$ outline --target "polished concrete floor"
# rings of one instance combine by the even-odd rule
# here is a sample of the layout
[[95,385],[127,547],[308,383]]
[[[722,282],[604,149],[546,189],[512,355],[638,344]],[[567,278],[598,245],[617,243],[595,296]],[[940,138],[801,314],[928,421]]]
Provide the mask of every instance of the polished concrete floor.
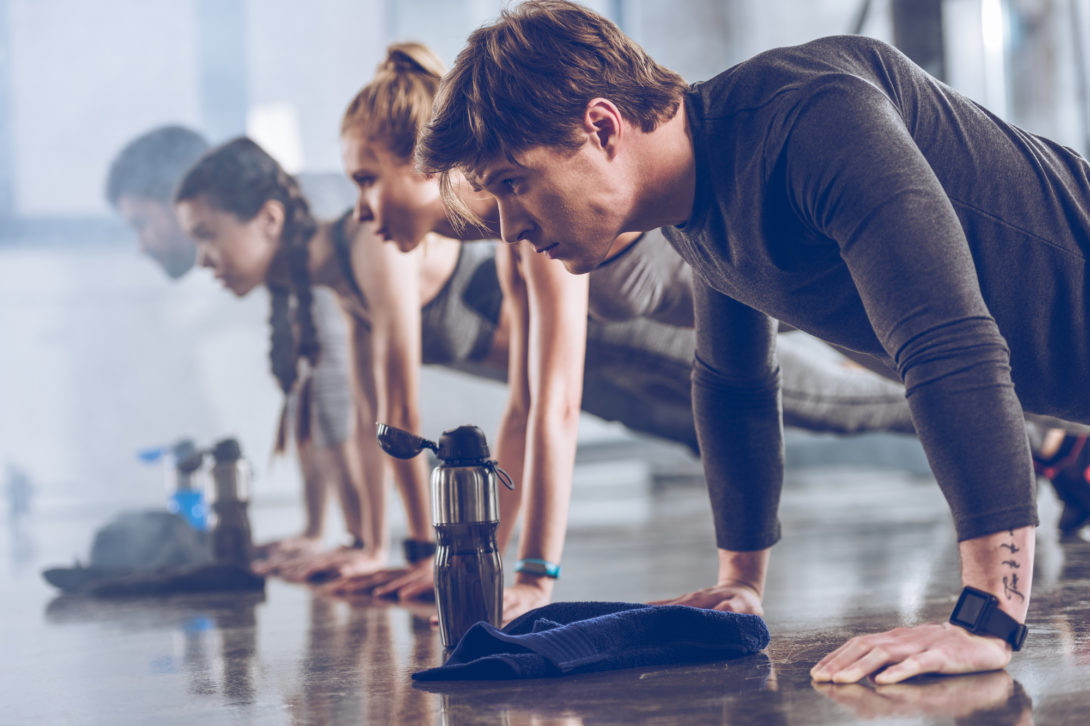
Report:
[[[1090,724],[1090,542],[1058,543],[1053,525],[1057,508],[1048,491],[1042,491],[1037,573],[1028,644],[1006,671],[964,677],[926,678],[898,686],[814,686],[807,673],[817,660],[852,634],[947,617],[958,591],[956,549],[946,508],[933,481],[899,472],[857,468],[792,470],[781,513],[786,536],[775,550],[765,608],[773,640],[766,652],[729,662],[621,671],[548,680],[413,685],[411,672],[440,663],[441,647],[428,621],[429,608],[315,597],[307,588],[272,580],[263,596],[197,596],[108,602],[60,597],[37,574],[44,565],[68,562],[86,551],[92,530],[107,513],[65,510],[35,512],[8,528],[1,544],[0,724],[536,724],[852,724]],[[663,597],[707,584],[715,573],[710,524],[702,488],[684,476],[654,477],[649,467],[625,459],[581,462],[570,537],[556,599],[643,600]],[[254,507],[255,530],[266,535],[294,518],[284,504]]]

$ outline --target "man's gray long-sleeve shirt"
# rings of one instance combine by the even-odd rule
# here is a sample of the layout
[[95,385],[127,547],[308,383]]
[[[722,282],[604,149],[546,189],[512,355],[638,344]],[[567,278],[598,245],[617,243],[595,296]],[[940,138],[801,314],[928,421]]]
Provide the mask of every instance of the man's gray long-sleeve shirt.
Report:
[[689,221],[663,231],[693,269],[698,343],[693,385],[695,416],[721,548],[736,550],[764,549],[779,537],[776,512],[783,475],[775,344],[775,318],[838,345],[892,360],[904,380],[913,418],[962,540],[1037,523],[1031,469],[1021,410],[1090,422],[1090,341],[1086,260],[1090,242],[1090,165],[1073,151],[1004,122],[923,72],[894,48],[872,39],[846,35],[761,54],[690,90],[685,102],[697,164],[696,199]]

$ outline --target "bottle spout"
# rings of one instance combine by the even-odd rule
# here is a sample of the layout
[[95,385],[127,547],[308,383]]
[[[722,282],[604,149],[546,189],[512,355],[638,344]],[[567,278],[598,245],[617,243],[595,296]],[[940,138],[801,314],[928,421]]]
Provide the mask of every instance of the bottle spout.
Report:
[[410,459],[416,456],[426,447],[437,453],[438,449],[437,444],[410,432],[380,423],[376,423],[378,440],[382,449],[388,454],[398,459]]

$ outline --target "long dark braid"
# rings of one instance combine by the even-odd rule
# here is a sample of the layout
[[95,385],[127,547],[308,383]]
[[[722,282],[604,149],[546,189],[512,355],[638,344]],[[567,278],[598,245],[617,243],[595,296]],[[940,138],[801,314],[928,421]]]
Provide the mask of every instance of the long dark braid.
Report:
[[[291,289],[295,296],[294,322],[298,329],[298,339],[295,349],[295,357],[292,362],[293,374],[297,374],[299,357],[307,360],[312,370],[317,365],[320,354],[320,344],[313,315],[313,295],[308,268],[309,256],[309,242],[316,229],[316,224],[309,211],[309,206],[294,180],[289,176],[281,172],[291,184],[296,212],[296,229],[293,234],[285,234],[282,238],[285,243],[281,249],[287,264]],[[299,394],[296,424],[296,442],[303,443],[310,439],[312,392],[312,377],[308,375]],[[278,437],[278,451],[283,451],[285,442]]]
[[[270,293],[270,364],[272,372],[285,396],[276,437],[276,452],[285,451],[287,441],[287,400],[299,380],[299,358],[306,359],[311,367],[317,365],[321,350],[312,310],[313,296],[308,268],[309,242],[317,230],[317,224],[295,179],[284,171],[275,160],[250,138],[240,137],[211,150],[188,172],[179,185],[175,197],[176,202],[202,196],[213,206],[234,215],[244,222],[254,218],[266,202],[276,199],[284,208],[284,218],[279,247],[273,266],[282,265],[288,273],[288,284],[266,283]],[[311,393],[308,375],[300,394],[296,432],[297,442],[302,443],[310,438]]]

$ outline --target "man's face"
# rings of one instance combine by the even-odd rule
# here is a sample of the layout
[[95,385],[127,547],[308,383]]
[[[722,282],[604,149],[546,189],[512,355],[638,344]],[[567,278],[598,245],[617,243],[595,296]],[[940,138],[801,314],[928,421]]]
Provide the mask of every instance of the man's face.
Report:
[[410,162],[399,158],[379,143],[368,140],[362,130],[350,129],[341,138],[342,159],[346,173],[356,186],[358,191],[357,216],[360,221],[371,221],[378,235],[385,241],[394,243],[403,252],[412,251],[445,217],[445,210],[440,196],[438,180],[418,173]]
[[619,202],[620,180],[600,150],[585,143],[576,151],[544,146],[535,147],[517,156],[515,164],[503,158],[488,164],[469,177],[474,186],[483,188],[498,200],[502,238],[507,242],[529,241],[538,252],[562,261],[570,273],[581,274],[593,270],[605,259],[623,223],[625,211]]
[[277,250],[281,223],[274,219],[270,219],[264,209],[252,220],[245,222],[233,214],[219,209],[208,203],[203,196],[180,202],[176,207],[179,223],[196,243],[199,265],[212,270],[215,278],[238,297],[242,297],[264,282]]
[[141,252],[152,258],[171,279],[179,279],[194,266],[196,255],[195,246],[179,226],[172,208],[168,205],[146,197],[135,195],[123,195],[118,199],[117,210],[137,235]]

